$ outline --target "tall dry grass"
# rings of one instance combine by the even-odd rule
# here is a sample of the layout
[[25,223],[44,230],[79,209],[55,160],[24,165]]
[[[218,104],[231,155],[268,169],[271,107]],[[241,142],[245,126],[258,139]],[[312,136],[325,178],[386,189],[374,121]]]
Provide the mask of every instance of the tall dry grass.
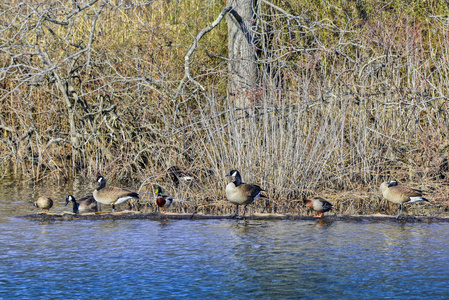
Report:
[[[300,197],[315,193],[328,198],[340,213],[395,213],[396,207],[382,200],[377,190],[382,180],[393,178],[432,193],[432,212],[446,211],[448,130],[448,55],[447,17],[443,15],[445,5],[419,1],[390,3],[349,3],[342,1],[329,5],[316,1],[310,2],[262,4],[260,8],[258,53],[261,83],[248,97],[248,107],[236,107],[227,96],[226,25],[222,24],[202,39],[191,66],[191,74],[206,90],[187,82],[178,98],[172,98],[184,73],[184,54],[197,33],[214,19],[224,6],[221,2],[185,2],[97,2],[69,18],[66,26],[57,23],[73,12],[73,7],[59,2],[16,4],[3,4],[1,85],[0,124],[2,131],[0,153],[3,168],[12,162],[36,181],[49,176],[68,177],[78,173],[89,178],[104,173],[110,182],[131,181],[143,195],[143,209],[153,209],[152,192],[157,184],[180,200],[173,206],[180,211],[225,214],[234,210],[224,199],[225,174],[231,169],[239,169],[245,181],[257,183],[266,189],[270,202],[259,202],[250,209],[281,213],[306,213]],[[185,175],[194,179],[188,182],[176,179]],[[419,213],[423,206],[411,207]]]

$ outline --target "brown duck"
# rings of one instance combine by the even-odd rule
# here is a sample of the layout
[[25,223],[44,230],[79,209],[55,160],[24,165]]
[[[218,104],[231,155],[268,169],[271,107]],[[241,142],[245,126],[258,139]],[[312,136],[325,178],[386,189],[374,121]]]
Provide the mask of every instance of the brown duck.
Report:
[[317,213],[314,217],[318,218],[322,218],[324,214],[324,212],[331,211],[329,210],[333,209],[333,205],[331,203],[320,197],[313,197],[315,198],[307,199],[307,198],[303,200],[306,206],[307,207],[311,208],[317,212]]

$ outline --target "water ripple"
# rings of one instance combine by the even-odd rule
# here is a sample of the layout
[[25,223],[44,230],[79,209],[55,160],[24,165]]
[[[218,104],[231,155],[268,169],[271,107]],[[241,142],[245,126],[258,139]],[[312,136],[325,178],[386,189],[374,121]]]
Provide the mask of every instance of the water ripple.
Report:
[[449,292],[446,283],[449,279],[448,224],[363,224],[335,222],[321,226],[319,222],[278,221],[241,224],[235,221],[155,221],[143,220],[38,222],[12,218],[0,224],[3,233],[0,237],[0,293],[6,298],[24,299],[47,298],[58,299],[75,298],[125,299],[136,298],[164,298],[241,299],[245,298],[276,299],[304,299],[416,298],[444,299]]

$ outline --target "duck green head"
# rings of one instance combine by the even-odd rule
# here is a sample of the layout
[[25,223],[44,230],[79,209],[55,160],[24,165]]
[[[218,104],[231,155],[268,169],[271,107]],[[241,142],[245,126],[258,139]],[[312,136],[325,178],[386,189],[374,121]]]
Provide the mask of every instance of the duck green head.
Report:
[[157,186],[155,192],[157,194],[162,194],[162,188],[159,186]]

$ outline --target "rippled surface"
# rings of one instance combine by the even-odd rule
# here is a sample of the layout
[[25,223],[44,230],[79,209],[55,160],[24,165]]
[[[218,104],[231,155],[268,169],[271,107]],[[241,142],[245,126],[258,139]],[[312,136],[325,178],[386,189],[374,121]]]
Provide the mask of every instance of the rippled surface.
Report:
[[[11,217],[5,197],[0,195],[0,299],[86,299],[90,298],[109,299],[166,299],[170,298],[201,299],[367,299],[384,298],[407,299],[447,299],[449,292],[449,224],[437,224],[356,223],[309,221],[278,221],[241,223],[234,220],[210,221],[169,220],[164,222],[144,220],[39,222]],[[7,197],[24,214],[32,211],[27,200],[13,199],[14,195]]]
[[361,298],[392,297],[405,299],[421,297],[444,298],[448,296],[449,264],[447,224],[365,224],[336,222],[322,225],[314,222],[277,221],[262,223],[251,222],[245,225],[234,221],[168,221],[164,222],[139,220],[103,221],[77,221],[42,223],[14,218],[1,225],[0,250],[0,294],[16,298],[46,298],[61,299],[77,297],[86,298],[94,297],[123,299],[136,298],[198,297],[205,298],[298,298]]

